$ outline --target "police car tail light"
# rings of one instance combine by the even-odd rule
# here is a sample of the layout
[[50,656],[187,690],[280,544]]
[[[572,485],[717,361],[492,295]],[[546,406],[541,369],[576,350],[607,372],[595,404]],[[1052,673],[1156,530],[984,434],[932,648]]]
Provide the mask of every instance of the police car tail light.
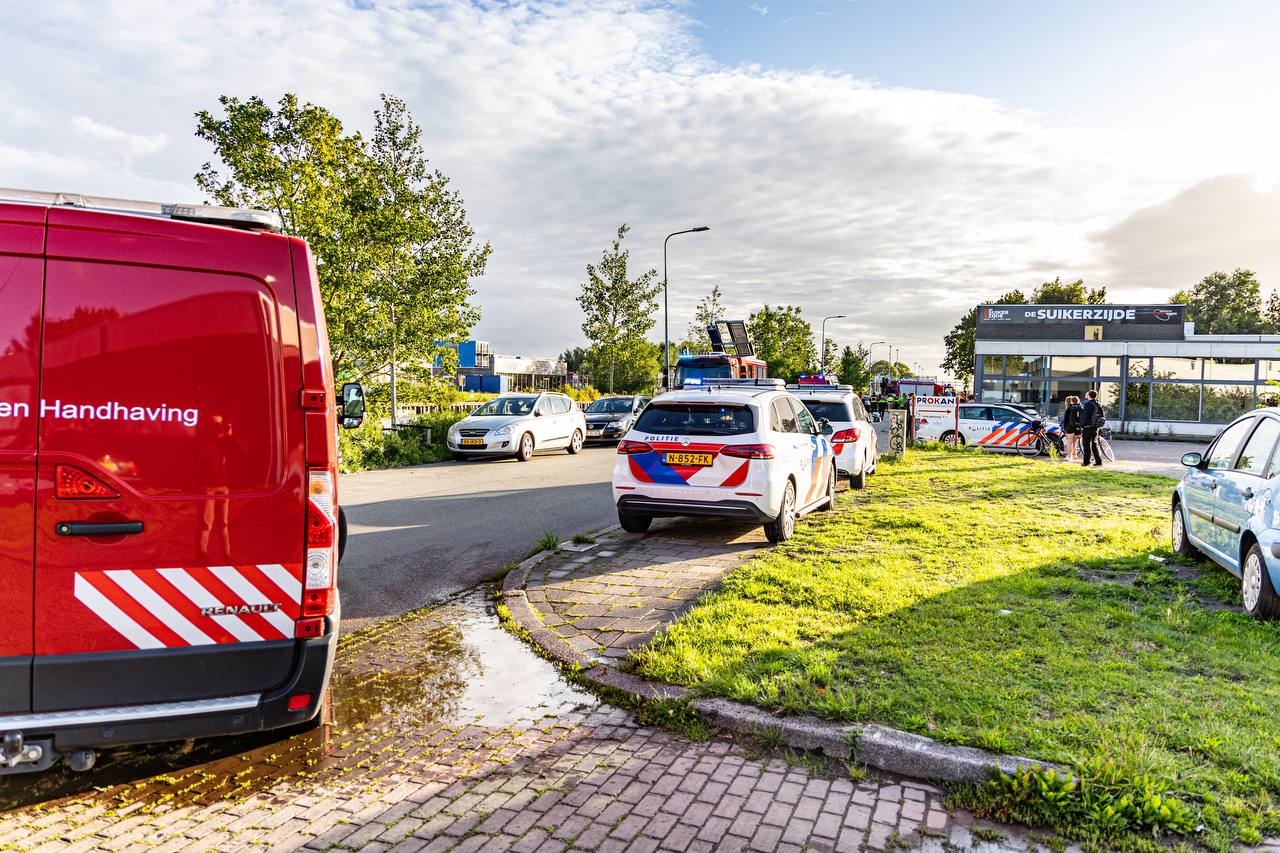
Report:
[[832,444],[840,444],[856,442],[860,436],[860,432],[858,428],[851,428],[836,432],[831,438]]
[[337,520],[334,505],[334,476],[332,470],[327,469],[313,469],[308,472],[307,547],[301,613],[303,617],[325,616],[333,612],[335,601],[336,576],[335,571]]
[[625,440],[619,442],[617,448],[617,453],[627,455],[652,452],[653,448],[649,443],[641,441]]
[[754,459],[771,459],[775,457],[775,448],[769,444],[744,444],[725,446],[719,451],[721,455],[739,458]]

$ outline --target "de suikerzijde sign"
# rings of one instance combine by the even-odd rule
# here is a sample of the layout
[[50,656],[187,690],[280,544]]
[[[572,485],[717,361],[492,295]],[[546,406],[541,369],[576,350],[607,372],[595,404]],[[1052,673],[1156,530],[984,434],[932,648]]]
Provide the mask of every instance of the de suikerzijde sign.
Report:
[[1184,338],[1185,305],[1069,305],[1000,304],[978,306],[977,339],[1083,340],[1088,326],[1104,326],[1103,340],[1180,340]]

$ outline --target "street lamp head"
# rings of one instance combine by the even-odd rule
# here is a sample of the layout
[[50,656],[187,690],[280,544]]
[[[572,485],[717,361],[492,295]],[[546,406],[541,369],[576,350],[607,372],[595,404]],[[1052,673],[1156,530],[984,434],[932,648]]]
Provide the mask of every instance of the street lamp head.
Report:
[[710,230],[708,226],[698,226],[691,229],[692,232],[704,232]]

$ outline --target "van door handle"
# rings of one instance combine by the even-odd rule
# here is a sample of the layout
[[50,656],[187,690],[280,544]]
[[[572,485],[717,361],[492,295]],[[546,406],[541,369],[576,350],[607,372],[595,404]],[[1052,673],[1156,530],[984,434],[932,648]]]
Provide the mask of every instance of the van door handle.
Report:
[[139,521],[128,521],[124,522],[59,522],[56,526],[56,534],[63,536],[108,536],[138,534],[143,532],[143,523]]

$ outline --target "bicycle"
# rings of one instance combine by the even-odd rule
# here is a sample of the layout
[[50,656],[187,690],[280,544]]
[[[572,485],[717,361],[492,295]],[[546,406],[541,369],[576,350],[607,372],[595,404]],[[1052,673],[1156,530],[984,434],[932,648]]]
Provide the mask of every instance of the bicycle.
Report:
[[1106,462],[1113,462],[1117,459],[1109,440],[1113,433],[1110,428],[1104,426],[1098,430],[1097,446],[1100,454]]
[[1029,428],[1019,435],[1015,442],[1015,446],[1019,453],[1025,456],[1032,457],[1048,454],[1050,447],[1054,448],[1060,457],[1066,453],[1063,439],[1060,433],[1051,433],[1047,430],[1043,421],[1036,420],[1030,423]]

